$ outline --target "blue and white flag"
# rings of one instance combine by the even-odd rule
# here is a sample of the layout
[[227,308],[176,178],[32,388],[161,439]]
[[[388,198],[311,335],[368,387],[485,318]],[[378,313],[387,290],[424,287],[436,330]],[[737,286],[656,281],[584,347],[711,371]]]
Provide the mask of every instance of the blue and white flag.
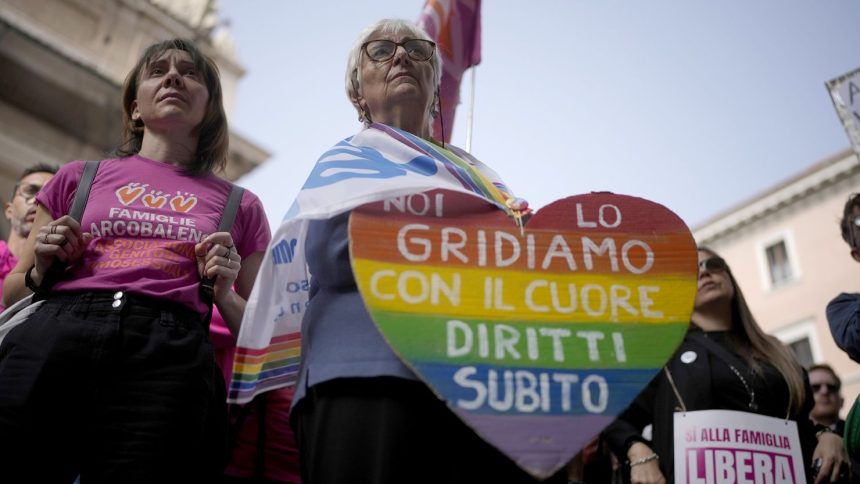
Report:
[[329,218],[364,204],[441,188],[479,196],[510,212],[505,203],[512,197],[493,171],[463,151],[449,146],[442,148],[406,132],[380,124],[374,124],[352,137],[338,143],[321,156],[272,239],[269,249],[265,255],[245,311],[239,336],[228,400],[234,403],[246,403],[259,393],[294,384],[298,376],[301,349],[300,338],[301,320],[308,301],[310,276],[307,271],[304,243],[309,220]]

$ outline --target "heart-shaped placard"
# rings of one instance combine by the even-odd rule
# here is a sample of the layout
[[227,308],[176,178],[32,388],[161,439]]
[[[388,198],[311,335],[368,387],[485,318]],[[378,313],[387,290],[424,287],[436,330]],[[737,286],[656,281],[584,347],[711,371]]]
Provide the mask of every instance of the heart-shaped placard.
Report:
[[470,427],[533,476],[540,478],[551,476],[630,404],[672,354],[688,328],[697,286],[697,256],[695,242],[683,221],[665,207],[643,199],[604,192],[568,197],[537,211],[522,232],[505,213],[478,198],[449,191],[434,191],[362,206],[352,214],[349,228],[352,265],[363,300],[381,333],[401,359]]

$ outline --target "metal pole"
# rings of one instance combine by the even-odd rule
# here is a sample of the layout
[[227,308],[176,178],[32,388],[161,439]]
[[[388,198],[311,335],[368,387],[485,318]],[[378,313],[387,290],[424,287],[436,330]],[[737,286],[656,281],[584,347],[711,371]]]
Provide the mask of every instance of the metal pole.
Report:
[[470,68],[471,74],[471,86],[470,99],[467,122],[467,136],[465,148],[467,152],[471,153],[473,129],[474,106],[475,100],[475,85],[476,67],[474,66]]

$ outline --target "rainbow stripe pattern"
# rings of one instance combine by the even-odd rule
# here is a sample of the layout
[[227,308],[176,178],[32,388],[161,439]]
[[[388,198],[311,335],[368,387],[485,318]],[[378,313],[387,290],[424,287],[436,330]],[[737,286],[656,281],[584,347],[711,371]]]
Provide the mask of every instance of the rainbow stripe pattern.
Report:
[[666,207],[642,199],[602,192],[565,198],[540,210],[521,231],[505,213],[480,200],[456,192],[430,192],[434,206],[422,213],[411,213],[400,205],[378,203],[354,212],[350,223],[350,247],[353,267],[362,296],[378,328],[397,354],[476,432],[536,477],[547,477],[561,467],[629,405],[673,353],[687,330],[696,292],[697,260],[695,243],[686,225]]
[[280,226],[274,234],[270,248],[265,255],[246,309],[238,340],[228,396],[230,402],[245,403],[264,391],[295,384],[299,376],[301,345],[301,322],[308,298],[307,286],[310,276],[306,271],[304,237],[309,220],[331,217],[364,204],[438,188],[468,193],[485,200],[515,217],[520,215],[507,207],[507,203],[512,197],[498,176],[491,169],[462,150],[449,145],[444,148],[398,129],[379,124],[374,124],[355,135],[339,142],[324,153],[317,162]]

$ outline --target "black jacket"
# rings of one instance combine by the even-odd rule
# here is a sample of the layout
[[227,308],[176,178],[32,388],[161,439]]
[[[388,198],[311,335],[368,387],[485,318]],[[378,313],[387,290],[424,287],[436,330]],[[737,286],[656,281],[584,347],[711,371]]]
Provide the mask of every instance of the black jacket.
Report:
[[[626,461],[628,448],[635,441],[644,442],[658,454],[660,467],[668,482],[674,482],[674,464],[673,431],[674,413],[682,409],[667,378],[662,369],[634,401],[603,433],[604,438],[622,462]],[[685,404],[688,411],[716,409],[714,392],[721,390],[712,387],[712,365],[727,364],[688,334],[666,365]],[[805,462],[809,464],[816,443],[814,427],[808,416],[814,402],[805,373],[807,391],[802,411],[789,417],[797,423]],[[787,397],[774,399],[774,395],[762,395],[757,397],[762,404],[757,413],[784,419],[788,405]],[[643,428],[649,424],[653,426],[651,442],[646,441],[641,434]],[[683,362],[680,356],[692,351],[697,357],[691,362]],[[750,411],[745,408],[722,408],[729,410]]]

